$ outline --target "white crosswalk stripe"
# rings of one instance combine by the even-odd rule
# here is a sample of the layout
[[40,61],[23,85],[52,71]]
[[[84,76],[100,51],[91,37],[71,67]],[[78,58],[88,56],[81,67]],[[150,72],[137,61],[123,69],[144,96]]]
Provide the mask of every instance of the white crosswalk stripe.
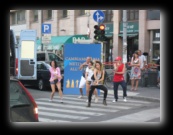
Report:
[[121,96],[117,103],[112,103],[113,98],[114,97],[109,95],[107,98],[107,106],[102,105],[103,99],[102,95],[101,97],[100,95],[98,103],[94,103],[94,100],[92,100],[92,102],[91,107],[86,107],[87,103],[86,104],[87,97],[81,98],[83,99],[78,99],[76,95],[64,95],[63,100],[64,103],[60,103],[60,99],[59,96],[54,96],[53,102],[49,102],[48,100],[50,99],[46,98],[42,98],[36,99],[36,102],[38,106],[39,116],[39,121],[42,122],[71,122],[74,120],[78,120],[80,121],[88,119],[92,117],[93,116],[97,117],[105,115],[109,112],[109,113],[113,113],[117,112],[121,110],[130,109],[134,107],[143,105],[144,104],[149,104],[150,102],[141,101],[141,102],[136,101],[131,99],[128,99],[128,102],[123,102],[123,100]]

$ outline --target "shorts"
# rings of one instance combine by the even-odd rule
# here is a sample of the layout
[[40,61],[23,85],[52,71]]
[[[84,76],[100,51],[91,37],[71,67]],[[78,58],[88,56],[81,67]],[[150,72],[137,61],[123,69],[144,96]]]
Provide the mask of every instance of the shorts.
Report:
[[50,81],[50,84],[55,84],[59,82],[61,82],[57,79],[53,81]]
[[84,77],[82,75],[81,78],[79,85],[79,88],[84,88],[84,87],[86,83],[86,81]]

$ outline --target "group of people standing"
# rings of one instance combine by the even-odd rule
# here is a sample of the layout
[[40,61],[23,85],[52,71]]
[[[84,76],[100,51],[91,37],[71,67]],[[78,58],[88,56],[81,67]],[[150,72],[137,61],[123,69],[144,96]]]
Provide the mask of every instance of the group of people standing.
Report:
[[[83,70],[79,86],[80,96],[77,98],[83,98],[83,89],[86,85],[86,94],[87,98],[86,102],[88,103],[87,106],[88,107],[92,106],[91,105],[91,101],[93,98],[97,104],[98,100],[98,94],[97,89],[102,90],[104,91],[103,100],[103,105],[107,105],[106,98],[107,98],[108,90],[104,84],[105,76],[105,72],[103,64],[99,61],[93,61],[92,62],[91,57],[87,57],[85,62],[84,63],[80,65],[79,70]],[[127,98],[127,88],[126,83],[124,78],[124,74],[126,70],[125,64],[122,62],[122,58],[119,56],[115,58],[113,66],[114,78],[113,76],[114,92],[114,98],[112,102],[117,102],[118,100],[118,87],[120,84],[123,90],[123,99],[125,103],[127,101],[126,96]],[[139,79],[141,79],[142,72],[144,71],[145,67],[145,65],[147,65],[146,57],[142,54],[140,50],[134,52],[133,56],[130,63],[131,69],[130,80],[131,78],[131,91],[137,91],[138,87]],[[57,62],[53,61],[49,64],[51,65],[50,71],[51,75],[50,79],[50,83],[52,91],[51,93],[50,100],[48,101],[52,101],[55,92],[55,88],[57,85],[58,89],[61,103],[63,103],[63,94],[61,88],[61,81],[62,77],[61,75],[60,68],[56,66],[56,63]]]
[[131,91],[136,91],[138,90],[138,86],[139,80],[140,80],[144,70],[145,70],[145,66],[147,66],[147,62],[146,57],[142,54],[141,50],[138,50],[134,52],[132,57],[131,60],[130,64],[131,68],[131,72],[130,76],[131,82]]
[[[93,62],[90,57],[87,57],[86,62],[85,62],[78,68],[81,70],[83,70],[83,75],[81,76],[80,85],[79,83],[80,96],[77,98],[82,98],[83,96],[83,89],[86,83],[86,94],[88,98],[86,102],[88,102],[87,108],[88,107],[90,107],[93,93],[94,93],[95,102],[97,103],[98,99],[98,96],[97,89],[102,90],[104,91],[103,100],[103,104],[106,105],[107,105],[106,99],[107,97],[108,90],[105,86],[104,84],[105,76],[106,73],[103,67],[103,64],[99,61],[97,61]],[[113,81],[114,85],[114,100],[111,102],[117,102],[118,100],[118,86],[121,85],[123,89],[123,98],[126,103],[127,92],[126,94],[127,89],[126,84],[124,78],[125,69],[125,65],[126,64],[122,63],[122,58],[119,56],[115,58],[114,65],[114,77],[112,81]]]

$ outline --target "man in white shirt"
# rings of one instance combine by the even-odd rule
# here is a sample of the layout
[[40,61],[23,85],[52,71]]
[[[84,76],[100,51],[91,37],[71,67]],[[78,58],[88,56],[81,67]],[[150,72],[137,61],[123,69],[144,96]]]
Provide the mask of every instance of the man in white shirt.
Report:
[[[142,54],[141,50],[138,50],[138,52],[139,58],[141,62],[140,62],[141,76],[141,81],[142,85],[145,85],[142,83],[146,83],[147,81],[146,80],[143,82],[144,79],[145,67],[147,64],[146,57]],[[145,77],[145,79],[146,79],[146,78]]]
[[141,50],[138,50],[139,58],[141,62],[140,68],[142,72],[145,68],[145,65],[147,65],[146,57],[142,54]]
[[80,65],[79,70],[83,70],[83,75],[82,73],[81,79],[79,84],[80,96],[77,98],[83,98],[83,89],[86,83],[85,75],[85,71],[88,65],[91,60],[91,57],[87,57],[86,59],[86,63],[85,61],[84,63]]

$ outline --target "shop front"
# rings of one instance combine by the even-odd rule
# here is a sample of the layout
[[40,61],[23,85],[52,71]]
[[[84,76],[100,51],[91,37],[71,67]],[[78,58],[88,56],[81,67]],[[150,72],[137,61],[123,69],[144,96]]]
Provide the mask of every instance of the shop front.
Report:
[[[43,44],[43,49],[44,51],[47,46],[47,50],[50,51],[51,51],[58,54],[63,56],[63,48],[64,44],[69,43],[76,43],[81,40],[87,40],[89,39],[87,35],[69,35],[65,36],[51,36],[51,40],[49,44],[46,44],[48,45]],[[37,50],[41,50],[41,43],[40,39],[38,40],[37,41]]]
[[[127,25],[127,62],[129,62],[131,58],[133,53],[137,50],[138,50],[138,39],[139,27],[139,23],[137,22],[128,22]],[[120,26],[119,37],[120,37],[122,41],[123,39],[123,24],[121,21]]]

